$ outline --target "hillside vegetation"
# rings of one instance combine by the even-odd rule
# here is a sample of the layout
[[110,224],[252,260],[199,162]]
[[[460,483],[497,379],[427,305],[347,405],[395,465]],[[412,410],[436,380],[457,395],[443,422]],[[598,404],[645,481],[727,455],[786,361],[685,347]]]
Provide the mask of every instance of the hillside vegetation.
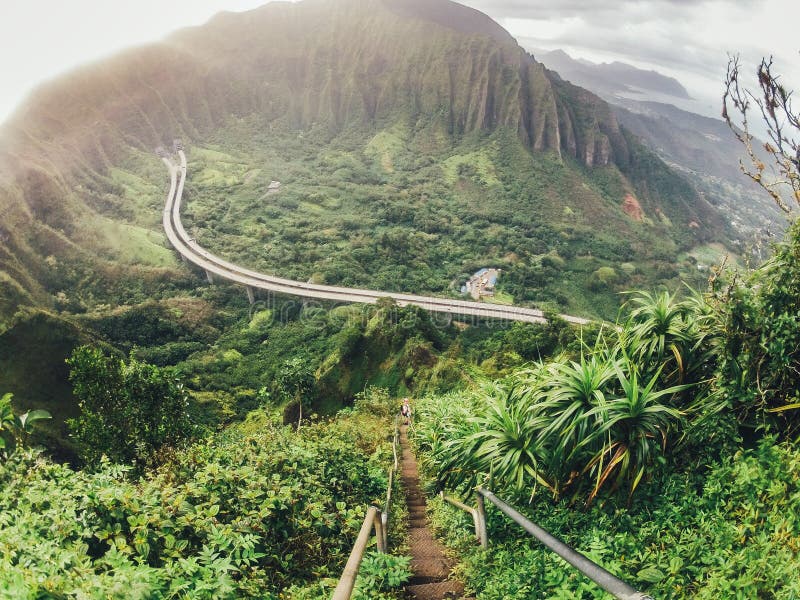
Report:
[[[475,483],[485,484],[594,560],[655,597],[752,597],[754,593],[783,599],[796,596],[798,454],[795,440],[800,427],[795,380],[785,374],[798,367],[798,226],[769,262],[742,280],[718,280],[705,297],[638,294],[622,327],[587,330],[579,341],[568,328],[521,326],[495,331],[443,329],[437,343],[451,343],[447,356],[434,349],[436,330],[419,310],[378,306],[351,335],[359,342],[338,346],[331,356],[342,358],[361,344],[386,349],[389,361],[413,339],[414,357],[427,345],[434,372],[446,365],[460,375],[428,383],[429,395],[415,400],[416,416],[411,434],[434,490],[467,494]],[[297,432],[272,408],[256,408],[240,422],[210,437],[203,433],[190,444],[161,448],[155,465],[143,475],[103,459],[94,470],[58,465],[40,453],[22,448],[2,456],[0,506],[7,517],[0,525],[3,593],[16,598],[100,590],[107,597],[160,597],[184,593],[200,598],[267,597],[304,599],[328,596],[368,502],[379,501],[386,488],[388,418],[396,408],[386,392],[372,389],[327,423],[305,422]],[[434,523],[462,561],[457,571],[477,598],[600,598],[604,595],[490,510],[490,551],[481,551],[470,538],[470,520],[439,501],[431,501]],[[263,315],[231,330],[221,356],[233,366],[245,356],[231,347],[263,324]],[[398,362],[364,370],[390,385],[426,370],[424,361],[408,372]],[[251,377],[246,370],[222,369],[208,379],[218,385],[233,375]],[[366,572],[377,576],[402,564],[368,561]],[[367,579],[364,598],[387,597]],[[518,352],[540,360],[520,369]],[[286,381],[283,366],[272,378],[281,386]],[[355,367],[361,351],[341,363]],[[497,371],[510,356],[512,367]],[[474,365],[463,378],[465,360]],[[269,405],[268,395],[254,400]]]
[[287,598],[326,577],[338,577],[368,505],[385,496],[391,451],[385,441],[389,421],[365,414],[342,415],[335,423],[306,426],[301,435],[279,425],[263,413],[253,413],[245,423],[175,454],[170,464],[137,480],[128,479],[125,467],[107,462],[94,472],[78,471],[54,463],[36,451],[19,451],[0,465],[0,597],[17,599],[106,597],[136,599],[178,597],[205,598],[278,598],[278,592],[296,586]]
[[[797,567],[797,519],[800,413],[796,376],[800,330],[796,323],[800,240],[796,223],[774,257],[745,281],[720,283],[705,297],[678,301],[667,295],[634,297],[629,319],[579,354],[539,363],[479,389],[421,400],[413,435],[435,489],[468,495],[475,485],[487,485],[593,559],[655,597],[685,598],[752,597],[794,598],[798,593],[797,580],[790,575]],[[465,516],[440,503],[434,508],[435,519],[463,560],[461,571],[479,598],[604,597],[602,592],[575,574],[493,511],[489,531],[495,545],[486,553],[469,543]]]
[[[496,24],[480,13],[448,1],[308,1],[297,4],[273,3],[249,13],[220,15],[204,26],[179,32],[167,41],[82,68],[44,87],[3,127],[0,160],[0,325],[8,329],[19,305],[38,305],[72,313],[175,295],[198,284],[166,248],[159,222],[168,176],[152,149],[180,136],[190,147],[189,219],[202,241],[225,255],[269,271],[375,287],[447,293],[454,282],[487,261],[507,269],[508,292],[518,303],[554,300],[564,309],[613,317],[620,287],[671,281],[680,273],[690,278],[695,265],[679,260],[679,253],[706,242],[731,240],[720,214],[621,127],[603,100],[550,74]],[[635,197],[644,212],[637,222],[621,209],[627,195]],[[286,184],[280,195],[264,196],[271,178]],[[616,276],[599,282],[591,275],[601,267],[613,268]],[[548,268],[567,272],[564,284],[558,284]]]

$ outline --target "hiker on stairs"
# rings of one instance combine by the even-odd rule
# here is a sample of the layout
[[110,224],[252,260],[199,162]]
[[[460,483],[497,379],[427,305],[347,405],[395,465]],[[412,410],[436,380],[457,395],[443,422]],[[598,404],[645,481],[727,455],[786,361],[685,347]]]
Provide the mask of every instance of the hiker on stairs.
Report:
[[403,402],[400,413],[404,420],[405,425],[407,426],[410,424],[411,416],[411,412],[410,401],[408,397],[403,398]]

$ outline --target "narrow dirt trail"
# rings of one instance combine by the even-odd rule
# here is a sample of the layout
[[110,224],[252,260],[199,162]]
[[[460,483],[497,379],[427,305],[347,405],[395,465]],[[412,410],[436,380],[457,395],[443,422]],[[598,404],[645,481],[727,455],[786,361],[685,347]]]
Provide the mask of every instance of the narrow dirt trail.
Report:
[[401,427],[401,444],[402,450],[401,475],[409,512],[409,543],[412,560],[411,565],[413,576],[405,589],[409,598],[420,600],[428,600],[457,599],[462,598],[464,589],[459,581],[449,578],[451,563],[445,555],[443,545],[434,537],[427,521],[425,497],[420,487],[417,462],[408,442],[406,427]]

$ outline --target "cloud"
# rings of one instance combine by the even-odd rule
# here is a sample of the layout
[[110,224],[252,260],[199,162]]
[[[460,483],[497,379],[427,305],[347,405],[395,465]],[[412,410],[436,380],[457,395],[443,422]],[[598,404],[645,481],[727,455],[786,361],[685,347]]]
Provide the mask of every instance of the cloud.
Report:
[[[797,51],[800,45],[795,34],[790,0],[621,0],[611,1],[565,0],[556,3],[551,0],[461,0],[466,4],[487,13],[510,31],[526,48],[563,49],[574,56],[600,62],[616,60],[659,71],[677,78],[689,87],[702,88],[711,95],[717,96],[729,53],[741,53],[745,63],[754,64],[763,56],[775,55],[777,69],[784,73],[786,82],[800,86],[800,63]],[[702,93],[703,89],[689,90]]]
[[[604,21],[619,20],[621,13],[628,13],[655,16],[675,8],[697,7],[707,4],[712,0],[618,0],[614,2],[600,2],[580,0],[565,0],[558,2],[547,0],[467,0],[463,3],[498,18],[555,19],[569,17],[581,17],[590,22],[600,18]],[[759,0],[747,0],[738,4],[750,4]]]
[[725,8],[752,8],[763,2],[763,0],[724,1],[716,0],[617,0],[612,2],[589,0],[563,0],[556,2],[549,0],[464,0],[463,3],[500,18],[508,17],[541,19],[580,15],[589,18],[593,15],[618,15],[633,8],[638,12],[654,15],[673,8],[686,9],[701,9],[711,4],[721,5]]

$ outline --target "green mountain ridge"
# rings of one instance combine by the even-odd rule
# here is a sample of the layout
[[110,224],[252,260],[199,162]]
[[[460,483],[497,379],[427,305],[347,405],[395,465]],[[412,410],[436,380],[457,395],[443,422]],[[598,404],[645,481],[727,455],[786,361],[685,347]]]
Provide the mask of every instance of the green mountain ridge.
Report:
[[[745,151],[723,119],[704,116],[699,103],[683,102],[690,99],[687,91],[675,80],[653,71],[648,72],[620,63],[616,65],[590,63],[574,59],[560,49],[552,52],[536,52],[537,56],[547,68],[557,71],[561,77],[594,92],[610,104],[619,123],[672,167],[686,176],[697,190],[722,213],[731,226],[751,245],[755,245],[752,239],[762,237],[765,231],[776,232],[785,230],[785,218],[769,199],[762,197],[761,189],[742,173],[738,164]],[[755,144],[757,153],[763,144]],[[767,156],[761,156],[763,162],[768,162]],[[648,97],[654,93],[657,100]]]
[[[581,222],[588,232],[601,214],[633,240],[641,226],[627,220],[620,207],[627,193],[636,195],[650,218],[663,213],[666,225],[644,235],[675,240],[680,248],[727,238],[717,212],[621,129],[609,106],[595,95],[553,77],[489,17],[455,3],[390,0],[308,0],[299,4],[273,3],[244,14],[222,13],[205,25],[176,33],[165,42],[127,51],[114,58],[81,68],[41,88],[0,132],[0,215],[0,314],[8,318],[19,305],[38,304],[69,310],[74,302],[58,303],[59,292],[81,289],[77,305],[138,301],[192,284],[164,249],[159,223],[165,173],[152,150],[176,137],[226,151],[225,136],[242,123],[260,144],[274,128],[278,144],[291,132],[308,132],[321,147],[360,137],[363,143],[396,125],[406,130],[405,148],[439,164],[448,156],[463,155],[459,148],[481,147],[487,136],[535,152],[514,166],[535,173],[537,157],[553,156],[557,162],[555,177],[567,187],[597,176]],[[514,192],[501,171],[499,180],[511,206]],[[564,208],[565,190],[551,200],[553,213]],[[458,172],[452,194],[469,184]],[[496,195],[500,190],[483,187],[481,194]],[[121,295],[131,285],[137,294]]]

